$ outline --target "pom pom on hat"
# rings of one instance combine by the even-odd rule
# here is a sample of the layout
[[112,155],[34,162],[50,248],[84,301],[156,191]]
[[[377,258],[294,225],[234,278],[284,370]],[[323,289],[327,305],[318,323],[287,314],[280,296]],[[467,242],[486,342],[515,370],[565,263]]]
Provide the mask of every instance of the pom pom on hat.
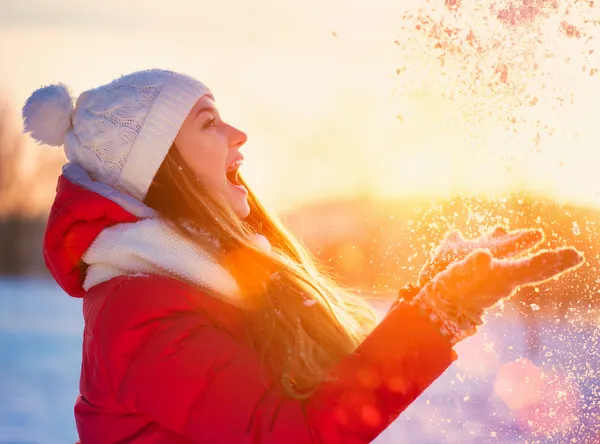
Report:
[[33,139],[41,143],[54,146],[59,146],[63,145],[65,135],[71,126],[71,117],[74,108],[73,99],[67,87],[61,83],[56,84],[43,87],[35,91],[26,102],[22,111],[25,132],[30,133]]
[[25,132],[30,134],[35,140],[44,144],[63,147],[68,162],[82,167],[93,181],[106,185],[139,200],[143,201],[181,126],[200,97],[211,94],[209,89],[199,81],[187,75],[160,69],[150,69],[124,75],[107,84],[98,86],[80,94],[76,102],[64,84],[58,83],[40,88],[34,92],[24,105],[22,112]]

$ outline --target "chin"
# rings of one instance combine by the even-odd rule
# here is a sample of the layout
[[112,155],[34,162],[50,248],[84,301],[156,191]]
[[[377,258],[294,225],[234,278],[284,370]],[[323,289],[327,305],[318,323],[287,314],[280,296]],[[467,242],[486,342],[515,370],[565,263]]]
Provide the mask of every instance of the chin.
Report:
[[243,204],[239,204],[234,206],[233,208],[238,217],[242,219],[244,219],[248,217],[250,213],[250,207],[248,203],[244,202]]
[[228,182],[227,183],[227,188],[224,195],[229,205],[233,210],[239,218],[243,219],[249,216],[250,212],[250,206],[248,202],[248,192],[243,186],[239,185],[234,185]]

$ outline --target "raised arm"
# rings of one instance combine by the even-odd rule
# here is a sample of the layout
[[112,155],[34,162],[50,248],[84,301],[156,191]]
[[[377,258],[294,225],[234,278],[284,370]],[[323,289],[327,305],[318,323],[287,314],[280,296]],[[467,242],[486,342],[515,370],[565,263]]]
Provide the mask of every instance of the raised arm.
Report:
[[[380,433],[424,390],[450,365],[454,358],[450,343],[418,308],[407,304],[399,304],[376,328],[357,350],[332,369],[330,380],[322,384],[311,398],[300,400],[290,398],[267,385],[261,376],[261,365],[258,358],[248,345],[217,326],[184,286],[176,286],[168,295],[154,286],[146,286],[143,279],[131,279],[112,295],[101,317],[110,321],[110,330],[103,333],[110,377],[118,400],[126,409],[143,414],[163,427],[196,442],[227,443],[369,443]],[[127,366],[110,367],[110,362],[122,362],[124,353],[128,357]]]

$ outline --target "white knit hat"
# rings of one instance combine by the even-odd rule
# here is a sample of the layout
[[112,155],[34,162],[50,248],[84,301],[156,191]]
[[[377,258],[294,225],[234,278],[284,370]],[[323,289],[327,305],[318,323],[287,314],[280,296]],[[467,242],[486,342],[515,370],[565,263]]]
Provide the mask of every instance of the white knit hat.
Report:
[[61,83],[40,88],[33,93],[23,108],[24,129],[36,140],[47,145],[63,146],[68,160],[83,167],[92,179],[124,192],[143,201],[154,177],[170,148],[183,122],[198,99],[205,95],[211,95],[209,89],[197,80],[185,75],[169,71],[154,69],[125,75],[108,84],[86,91],[80,95],[74,108],[73,100],[67,87]]

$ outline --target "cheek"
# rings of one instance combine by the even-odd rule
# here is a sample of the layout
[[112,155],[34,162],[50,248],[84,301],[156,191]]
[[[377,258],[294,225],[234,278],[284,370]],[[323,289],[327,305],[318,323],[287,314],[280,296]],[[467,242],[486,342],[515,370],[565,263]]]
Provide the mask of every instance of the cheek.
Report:
[[226,151],[220,150],[217,141],[212,141],[208,135],[183,133],[176,138],[175,143],[184,161],[201,183],[208,187],[212,187],[223,181],[225,169],[226,155]]
[[212,153],[208,152],[200,152],[196,152],[188,165],[192,170],[196,177],[198,179],[203,183],[208,184],[213,183],[223,178],[224,172],[224,160]]

